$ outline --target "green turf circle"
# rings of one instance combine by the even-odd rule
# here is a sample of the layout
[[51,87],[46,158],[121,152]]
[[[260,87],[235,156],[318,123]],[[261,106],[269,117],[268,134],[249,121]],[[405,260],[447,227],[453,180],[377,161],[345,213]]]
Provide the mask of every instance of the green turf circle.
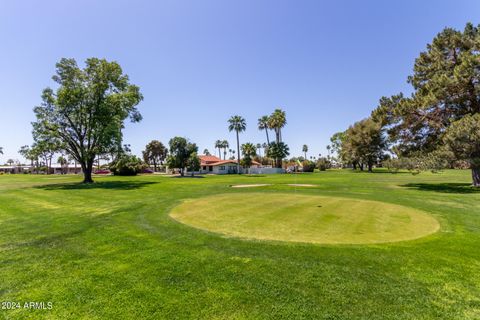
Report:
[[295,194],[252,193],[237,193],[223,194],[188,200],[173,209],[170,214],[175,220],[193,227],[229,236],[250,239],[285,241],[327,244],[367,244],[392,242],[416,239],[436,232],[439,228],[439,223],[434,217],[422,211],[409,207],[382,202],[344,198]]

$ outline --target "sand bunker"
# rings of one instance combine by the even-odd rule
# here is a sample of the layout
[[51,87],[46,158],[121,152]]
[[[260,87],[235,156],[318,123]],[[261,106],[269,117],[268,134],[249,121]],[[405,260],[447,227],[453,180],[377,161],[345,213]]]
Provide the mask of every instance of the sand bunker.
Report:
[[235,188],[244,188],[257,187],[268,186],[272,184],[242,184],[240,185],[233,185],[230,187]]

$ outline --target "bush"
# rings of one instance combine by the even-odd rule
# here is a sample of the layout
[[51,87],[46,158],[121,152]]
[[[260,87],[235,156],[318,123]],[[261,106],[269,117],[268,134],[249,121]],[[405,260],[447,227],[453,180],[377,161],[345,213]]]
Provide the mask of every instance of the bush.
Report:
[[317,162],[317,168],[321,171],[325,171],[331,167],[331,165],[330,161],[325,158],[320,158]]
[[136,175],[142,171],[145,167],[142,161],[137,157],[133,155],[123,155],[114,162],[110,163],[110,169],[114,175],[125,176],[132,176]]
[[303,170],[303,172],[314,172],[315,167],[315,163],[311,161],[306,160],[302,162]]

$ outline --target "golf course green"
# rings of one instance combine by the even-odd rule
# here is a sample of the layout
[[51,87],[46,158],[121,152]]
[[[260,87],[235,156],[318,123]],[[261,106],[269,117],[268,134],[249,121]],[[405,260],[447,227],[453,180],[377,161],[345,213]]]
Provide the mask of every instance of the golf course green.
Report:
[[303,242],[331,244],[357,244],[390,242],[415,239],[433,233],[438,230],[439,224],[432,216],[419,210],[398,205],[372,201],[334,197],[314,196],[298,194],[292,192],[267,195],[260,193],[226,194],[217,195],[186,201],[172,210],[171,217],[181,222],[194,227],[230,236],[251,239]]

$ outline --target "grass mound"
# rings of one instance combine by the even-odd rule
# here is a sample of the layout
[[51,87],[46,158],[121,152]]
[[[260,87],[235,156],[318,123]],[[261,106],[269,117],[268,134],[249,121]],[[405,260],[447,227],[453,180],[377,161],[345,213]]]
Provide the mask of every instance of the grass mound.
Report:
[[285,194],[243,193],[241,194],[224,194],[189,200],[174,208],[170,215],[179,222],[198,228],[230,236],[253,239],[331,244],[366,244],[391,242],[416,239],[436,232],[440,228],[437,220],[427,213],[408,207],[381,202],[333,197]]

